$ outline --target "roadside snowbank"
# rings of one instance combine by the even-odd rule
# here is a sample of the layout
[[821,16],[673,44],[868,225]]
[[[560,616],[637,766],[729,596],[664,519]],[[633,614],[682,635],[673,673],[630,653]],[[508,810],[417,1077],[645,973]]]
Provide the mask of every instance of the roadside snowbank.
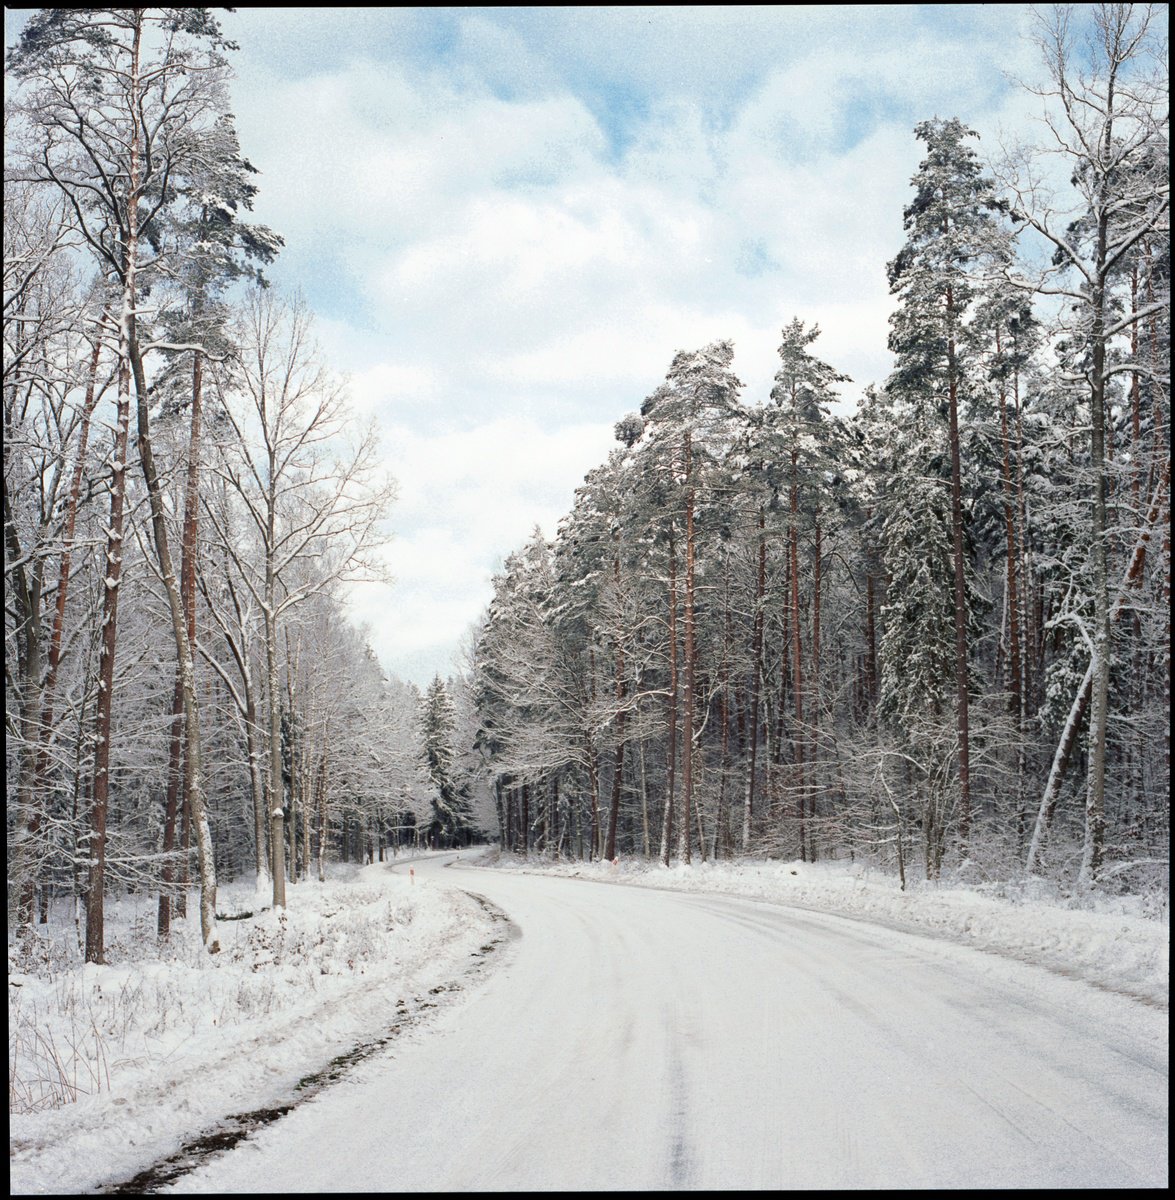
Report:
[[900,891],[895,878],[859,864],[747,861],[664,866],[642,860],[594,863],[525,861],[510,855],[499,855],[496,867],[569,876],[627,885],[687,891],[710,891],[849,916],[956,941],[979,949],[1033,963],[1166,1008],[1169,1001],[1169,908],[1153,897],[1059,897],[1041,880],[970,888],[941,883],[912,883],[908,891]]
[[[218,923],[222,952],[210,957],[201,949],[197,919],[179,922],[162,958],[154,937],[154,897],[133,897],[109,904],[106,918],[110,966],[78,965],[72,930],[50,926],[37,940],[36,954],[9,945],[10,1184],[12,1193],[74,1194],[126,1179],[229,1115],[289,1100],[299,1081],[364,1040],[386,1034],[410,1005],[467,967],[490,934],[491,916],[464,893],[376,865],[335,869],[328,883],[306,882],[288,888],[288,909]],[[251,910],[257,899],[251,887],[221,888],[217,910],[225,915]]]

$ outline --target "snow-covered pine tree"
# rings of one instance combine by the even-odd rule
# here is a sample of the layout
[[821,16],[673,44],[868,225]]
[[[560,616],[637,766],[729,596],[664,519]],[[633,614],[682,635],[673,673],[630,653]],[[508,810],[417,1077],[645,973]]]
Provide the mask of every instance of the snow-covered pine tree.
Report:
[[444,681],[437,675],[425,690],[419,716],[422,744],[427,768],[435,789],[431,798],[432,816],[427,827],[427,839],[433,848],[451,847],[468,844],[472,836],[471,815],[467,798],[458,790],[454,776],[456,712]]
[[891,318],[890,348],[895,355],[895,368],[886,388],[923,412],[923,429],[930,439],[922,469],[928,470],[937,457],[933,443],[940,440],[946,450],[944,483],[949,483],[950,545],[952,554],[955,700],[958,731],[959,835],[965,847],[972,817],[969,712],[970,678],[959,414],[961,395],[968,387],[969,367],[965,357],[965,322],[978,293],[977,274],[1007,260],[1009,240],[998,219],[1004,207],[966,139],[977,136],[957,119],[936,119],[918,124],[915,135],[927,145],[927,153],[912,181],[915,195],[903,214],[907,240],[888,268],[890,287],[899,304]]
[[939,874],[945,849],[946,798],[951,762],[957,753],[957,732],[951,732],[951,685],[954,679],[954,594],[949,491],[943,486],[941,466],[946,446],[924,411],[890,396],[874,415],[870,430],[875,442],[869,458],[891,465],[883,502],[882,536],[887,595],[880,612],[882,631],[878,651],[880,678],[879,714],[892,731],[911,768],[911,782],[922,821],[928,878]]
[[669,661],[670,665],[669,772],[661,845],[661,861],[668,865],[674,829],[674,767],[678,708],[676,622],[678,604],[677,571],[677,541],[683,539],[681,682],[680,705],[681,726],[682,802],[678,831],[678,852],[683,861],[690,862],[694,808],[694,737],[696,714],[696,587],[699,496],[704,493],[707,461],[724,453],[733,436],[742,384],[732,372],[733,343],[720,340],[692,352],[677,352],[663,384],[645,401],[641,411],[647,422],[637,450],[642,473],[650,476],[646,485],[664,493],[668,502],[664,513],[669,555]]
[[[837,398],[836,385],[850,380],[808,350],[821,333],[817,324],[808,329],[798,317],[784,326],[779,353],[781,363],[770,395],[774,408],[768,411],[768,430],[778,459],[783,461],[789,513],[788,543],[789,555],[793,705],[796,774],[801,858],[815,860],[815,837],[811,819],[816,817],[818,781],[814,778],[805,779],[805,760],[819,758],[820,611],[822,587],[822,509],[828,509],[829,482],[835,467],[834,429],[828,406]],[[805,687],[801,634],[800,581],[801,576],[799,550],[801,532],[811,532],[813,547],[811,598],[812,620],[809,687]],[[812,700],[805,716],[804,695]]]

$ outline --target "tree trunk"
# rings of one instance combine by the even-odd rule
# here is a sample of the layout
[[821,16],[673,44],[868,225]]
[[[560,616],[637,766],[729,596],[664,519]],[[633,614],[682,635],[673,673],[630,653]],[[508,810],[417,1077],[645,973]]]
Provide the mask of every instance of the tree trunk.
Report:
[[17,646],[19,743],[17,780],[18,814],[13,859],[15,891],[22,901],[18,905],[22,924],[26,929],[32,925],[35,893],[34,836],[39,830],[40,797],[35,786],[41,737],[38,726],[42,708],[41,684],[42,668],[41,629],[41,606],[43,559],[29,554],[26,570],[26,554],[20,542],[6,476],[3,487],[6,564],[12,575],[12,588],[6,587],[6,602],[11,597]]
[[793,664],[793,698],[795,734],[793,739],[796,770],[797,801],[796,808],[799,820],[799,833],[801,861],[807,861],[807,851],[805,831],[806,792],[804,774],[804,730],[799,588],[798,545],[799,503],[797,478],[798,452],[792,450],[792,481],[790,489],[791,526],[789,533],[789,548],[791,583],[791,621]]
[[[199,493],[199,463],[202,409],[202,356],[198,351],[193,357],[192,397],[181,557],[181,593],[186,619],[189,654],[194,656],[196,636],[195,608],[196,600],[195,591]],[[181,772],[181,745],[183,738],[184,697],[182,671],[177,664],[172,710],[168,778],[162,851],[165,856],[162,868],[156,932],[161,937],[169,937],[171,912],[171,889],[174,879],[174,865],[166,856],[174,850]]]
[[679,829],[679,857],[685,865],[691,862],[691,815],[693,811],[693,774],[695,678],[694,576],[696,551],[694,521],[695,493],[693,476],[690,434],[685,435],[686,489],[686,544],[683,636],[684,673],[682,727],[682,808]]
[[[1107,558],[1105,420],[1106,349],[1105,322],[1106,263],[1108,232],[1107,199],[1103,182],[1097,229],[1096,272],[1091,298],[1092,309],[1090,390],[1091,394],[1091,465],[1093,488],[1091,560],[1094,596],[1094,624],[1091,660],[1091,700],[1085,834],[1080,878],[1088,884],[1095,883],[1100,872],[1105,830],[1105,771],[1109,710],[1109,685],[1111,665],[1110,609]],[[1103,148],[1108,158],[1111,142],[1111,123],[1107,120]],[[1112,83],[1107,109],[1112,109]]]
[[286,874],[281,741],[279,675],[276,641],[277,637],[274,610],[276,587],[271,557],[267,564],[266,597],[264,622],[266,650],[269,753],[269,785],[268,789],[269,831],[271,859],[270,868],[273,888],[272,903],[275,908],[284,908],[286,904]]
[[95,725],[94,773],[91,792],[88,884],[86,892],[86,962],[104,963],[104,894],[105,834],[109,797],[109,770],[115,659],[117,642],[117,611],[121,570],[130,410],[130,325],[133,314],[134,273],[131,269],[124,284],[123,305],[120,319],[117,416],[111,467],[111,499],[103,582],[103,610]]
[[180,671],[177,666],[171,711],[167,781],[164,810],[164,826],[161,850],[164,857],[161,874],[157,916],[157,935],[162,938],[168,937],[170,932],[172,889],[176,875],[175,866],[168,856],[175,850],[177,820],[182,781],[183,711],[183,687]]
[[122,545],[129,424],[131,357],[135,320],[139,189],[139,137],[138,110],[141,25],[136,24],[133,40],[129,103],[132,123],[120,318],[119,325],[118,408],[112,469],[111,508],[105,564],[102,639],[99,668],[94,777],[91,801],[90,865],[86,910],[86,962],[104,962],[104,895],[105,833],[109,799],[109,756],[116,645],[117,603],[122,561]]
[[[524,856],[528,857],[530,849],[530,791],[529,784],[523,783],[521,790],[521,807],[522,843]],[[593,781],[593,802],[595,805],[595,793],[597,786]]]
[[[749,747],[742,829],[742,847],[744,854],[749,847],[754,805],[760,718],[759,714],[761,690],[766,572],[765,506],[760,502],[758,513],[758,543],[755,603],[752,638],[751,684],[749,734]],[[726,753],[726,731],[724,726],[724,762]]]
[[[1011,469],[1011,451],[1006,388],[1001,381],[998,400],[1000,416],[1006,552],[1006,593],[1009,627],[1009,671],[1012,713],[1016,727],[1016,786],[1015,809],[1018,825],[1022,828],[1024,820],[1023,791],[1026,766],[1024,759],[1024,701],[1022,691],[1023,670],[1020,625],[1020,605],[1018,571],[1020,552],[1017,542],[1016,519],[1016,500]],[[1000,332],[996,330],[996,355],[1002,354]]]
[[[102,326],[109,317],[109,310],[104,310],[96,333],[90,362],[76,458],[72,475],[62,536],[63,545],[59,566],[53,623],[48,650],[47,670],[41,696],[41,711],[33,776],[33,796],[44,795],[48,787],[49,761],[48,749],[53,727],[57,678],[60,664],[74,540],[91,420],[97,397],[97,371],[101,349]],[[21,898],[21,919],[31,925],[34,902],[35,880],[30,874]],[[26,836],[32,842],[40,831],[40,806],[35,804],[27,810]]]
[[810,767],[809,849],[810,861],[816,862],[816,822],[820,785],[820,766],[822,759],[820,741],[820,631],[822,572],[822,544],[819,506],[814,513],[813,608],[810,715],[811,732],[810,745],[811,750]]
[[651,838],[648,803],[648,795],[646,771],[645,748],[644,739],[638,740],[640,770],[643,855],[646,859],[651,857]]
[[[615,692],[617,705],[616,726],[616,745],[614,754],[613,775],[605,857],[610,861],[616,857],[616,835],[621,795],[624,760],[624,741],[626,717],[625,706],[626,691],[624,654],[618,620],[617,624]],[[613,575],[618,607],[620,603],[620,562],[618,553],[613,554]]]
[[[720,826],[729,830],[729,815],[726,797],[730,765],[729,741],[730,723],[730,664],[733,640],[730,601],[729,578],[724,586],[724,642],[719,684],[721,743],[721,760],[718,805],[720,820],[716,821],[713,857],[716,862],[719,856],[718,840]],[[750,833],[746,823],[746,815],[744,810],[743,848],[749,841]],[[727,854],[731,853],[728,845]]]
[[[311,858],[311,830],[313,813],[314,787],[310,775],[309,749],[305,749],[303,755],[303,826],[302,849],[302,874],[304,879],[309,879]],[[383,835],[381,829],[379,840],[380,852],[382,857],[383,845]],[[325,758],[325,734],[322,757]]]
[[[188,565],[189,575],[179,584],[176,579],[167,530],[165,505],[150,438],[147,382],[133,331],[130,352],[136,387],[139,454],[149,497],[154,544],[170,611],[177,653],[177,664],[183,699],[185,747],[185,798],[192,828],[195,832],[201,884],[201,931],[206,948],[214,954],[219,948],[215,926],[216,877],[211,838],[204,801],[200,723],[194,671],[195,612],[194,589],[195,518],[196,494],[189,495],[186,507],[184,541],[192,540],[192,550]],[[197,445],[190,451],[188,485],[194,494],[198,487],[199,404],[193,396],[193,427]]]
[[678,694],[677,667],[677,636],[676,625],[677,591],[675,544],[671,524],[669,536],[669,593],[668,597],[669,617],[669,693],[667,706],[668,712],[667,785],[662,829],[660,859],[664,866],[669,866],[674,816],[674,804]]
[[969,687],[967,621],[961,499],[961,464],[958,410],[958,368],[954,330],[956,313],[952,286],[947,285],[946,304],[950,329],[947,345],[948,368],[949,428],[951,467],[951,499],[954,576],[955,669],[957,702],[958,762],[960,789],[960,840],[965,855],[970,834],[971,806],[969,746]]
[[299,861],[298,818],[300,814],[304,824],[306,818],[301,787],[302,782],[299,759],[302,751],[303,737],[297,726],[295,682],[298,675],[301,643],[299,638],[297,644],[297,651],[291,656],[288,628],[285,632],[286,689],[286,701],[288,716],[288,732],[289,776],[288,798],[289,816],[286,832],[289,839],[288,869],[290,882],[297,882]]
[[[1085,712],[1095,688],[1093,655],[1071,706],[1068,718],[1055,754],[1039,809],[1025,871],[1031,875],[1038,865],[1049,823],[1056,804],[1060,785]],[[1167,509],[1167,493],[1170,465],[1168,461],[1164,466],[1144,525],[1139,534],[1119,592],[1110,615],[1111,622],[1117,621],[1125,607],[1128,590],[1140,581],[1145,560],[1146,550],[1152,535]]]
[[1014,340],[1013,347],[1016,363],[1013,375],[1013,398],[1015,421],[1016,468],[1015,473],[1017,532],[1020,591],[1022,607],[1022,677],[1020,688],[1022,710],[1025,721],[1036,711],[1034,687],[1036,678],[1040,675],[1037,662],[1038,648],[1032,602],[1032,573],[1030,569],[1030,558],[1028,514],[1023,472],[1024,450],[1022,412],[1020,394],[1018,341]]
[[[866,646],[865,669],[865,687],[868,710],[871,715],[875,710],[878,697],[878,680],[879,676],[877,658],[875,578],[874,570],[875,558],[871,542],[866,538],[863,543],[866,572],[866,605],[865,624]],[[866,522],[871,522],[873,514],[872,507],[866,510]]]

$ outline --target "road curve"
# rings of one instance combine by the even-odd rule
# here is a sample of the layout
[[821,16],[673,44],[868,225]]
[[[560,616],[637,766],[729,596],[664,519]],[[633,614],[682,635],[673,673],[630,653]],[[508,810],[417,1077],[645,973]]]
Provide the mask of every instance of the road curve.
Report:
[[497,1190],[1163,1187],[1167,1184],[1167,1015],[1128,999],[982,952],[843,918],[729,897],[661,891],[456,866],[434,859],[414,864],[421,885],[462,887],[501,907],[520,930],[496,971],[424,1031],[174,1185],[177,1192],[230,1193]]

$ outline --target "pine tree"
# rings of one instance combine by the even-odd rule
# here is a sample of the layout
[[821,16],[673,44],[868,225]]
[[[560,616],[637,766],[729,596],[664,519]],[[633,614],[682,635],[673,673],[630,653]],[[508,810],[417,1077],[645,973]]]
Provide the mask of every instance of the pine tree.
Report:
[[[733,344],[722,340],[692,352],[679,352],[673,359],[664,384],[646,400],[641,413],[647,420],[638,456],[650,487],[665,494],[664,525],[668,551],[669,715],[668,777],[660,856],[667,866],[671,850],[675,813],[674,780],[679,673],[681,684],[680,696],[682,783],[681,819],[678,828],[678,854],[689,863],[694,813],[694,737],[696,713],[696,585],[699,495],[705,487],[707,464],[727,447],[732,436],[741,383],[732,372]],[[681,668],[679,672],[677,649],[678,582],[677,577],[677,539],[683,539]]]
[[954,664],[960,798],[959,833],[965,847],[969,834],[972,811],[969,712],[970,677],[959,414],[961,398],[968,386],[968,365],[964,357],[965,321],[978,292],[974,272],[1008,258],[1007,239],[996,218],[1003,208],[966,138],[976,136],[956,119],[919,123],[915,135],[927,144],[927,154],[912,181],[916,195],[904,211],[907,242],[889,266],[890,286],[900,305],[891,318],[890,347],[897,361],[887,389],[922,407],[940,423],[945,420],[945,446],[949,463],[950,537],[953,558]]
[[[798,317],[785,326],[779,352],[781,363],[771,395],[775,410],[770,433],[786,465],[784,471],[790,520],[788,534],[791,593],[792,674],[801,858],[815,858],[815,841],[811,825],[805,838],[805,805],[811,805],[807,816],[816,817],[816,779],[804,780],[804,758],[816,756],[819,739],[820,622],[822,551],[821,507],[827,507],[827,482],[835,461],[829,405],[836,397],[835,386],[850,379],[810,353],[808,348],[820,335],[819,325],[807,330]],[[802,523],[811,529],[814,544],[812,588],[811,704],[806,718],[804,713],[805,673],[802,663],[799,546]],[[753,692],[752,755],[758,693]]]

